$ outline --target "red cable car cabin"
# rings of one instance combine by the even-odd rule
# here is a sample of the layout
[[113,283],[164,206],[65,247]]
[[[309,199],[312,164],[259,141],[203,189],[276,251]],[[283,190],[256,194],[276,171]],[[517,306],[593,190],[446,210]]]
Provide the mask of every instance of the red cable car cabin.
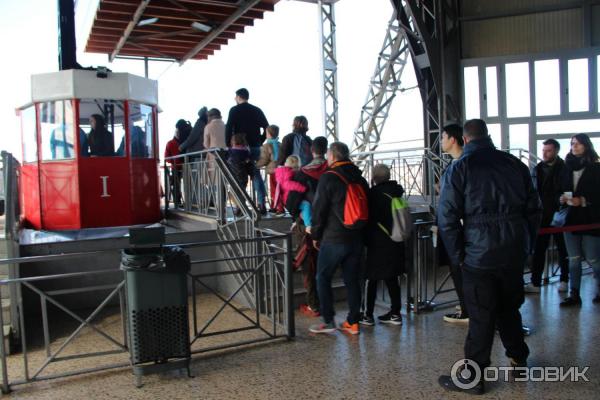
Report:
[[110,73],[104,78],[98,77],[95,71],[79,70],[68,70],[52,73],[32,76],[32,104],[21,108],[23,157],[20,177],[23,226],[40,230],[73,230],[86,228],[120,226],[152,223],[160,221],[160,197],[158,176],[157,95],[157,82],[126,73]]

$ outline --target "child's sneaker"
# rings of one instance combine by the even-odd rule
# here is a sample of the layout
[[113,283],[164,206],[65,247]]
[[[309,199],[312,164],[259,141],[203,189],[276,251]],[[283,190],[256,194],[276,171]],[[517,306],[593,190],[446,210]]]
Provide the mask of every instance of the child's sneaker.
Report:
[[322,323],[310,326],[308,330],[312,333],[320,334],[321,333],[332,333],[336,331],[335,323],[331,322],[329,323]]
[[347,332],[353,335],[358,335],[360,332],[359,327],[359,323],[350,324],[348,321],[344,321],[340,326],[339,329],[343,331]]
[[402,325],[402,318],[400,314],[392,314],[392,312],[389,312],[385,314],[378,317],[379,321],[382,323],[387,324],[398,325]]
[[359,324],[367,326],[374,326],[375,324],[375,322],[373,316],[369,316],[365,314],[362,314],[359,320]]

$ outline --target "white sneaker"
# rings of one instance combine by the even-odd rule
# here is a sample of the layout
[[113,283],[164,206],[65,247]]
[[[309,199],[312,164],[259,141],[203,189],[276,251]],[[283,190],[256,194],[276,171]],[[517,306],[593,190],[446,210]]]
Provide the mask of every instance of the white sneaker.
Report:
[[568,292],[568,283],[566,282],[561,281],[559,284],[558,289],[559,292]]
[[534,285],[530,283],[524,286],[524,292],[527,293],[540,293],[541,290],[539,286],[534,286]]

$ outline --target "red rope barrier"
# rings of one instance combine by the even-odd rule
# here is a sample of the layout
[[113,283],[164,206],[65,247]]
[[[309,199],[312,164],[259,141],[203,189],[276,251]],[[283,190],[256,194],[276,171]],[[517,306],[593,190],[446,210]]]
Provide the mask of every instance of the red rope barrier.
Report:
[[561,227],[548,227],[540,229],[538,233],[539,235],[543,235],[557,233],[569,232],[584,231],[596,229],[600,229],[600,223],[596,223],[598,224],[576,225]]

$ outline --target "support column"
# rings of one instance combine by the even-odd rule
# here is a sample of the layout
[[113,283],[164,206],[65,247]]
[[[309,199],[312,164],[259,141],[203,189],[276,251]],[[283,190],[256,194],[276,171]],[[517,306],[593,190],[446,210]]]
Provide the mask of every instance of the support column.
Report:
[[337,85],[337,68],[336,45],[336,29],[334,9],[334,2],[326,2],[318,0],[319,12],[319,22],[321,46],[322,78],[323,96],[324,132],[326,137],[330,140],[337,141],[339,137],[338,134],[338,108]]

